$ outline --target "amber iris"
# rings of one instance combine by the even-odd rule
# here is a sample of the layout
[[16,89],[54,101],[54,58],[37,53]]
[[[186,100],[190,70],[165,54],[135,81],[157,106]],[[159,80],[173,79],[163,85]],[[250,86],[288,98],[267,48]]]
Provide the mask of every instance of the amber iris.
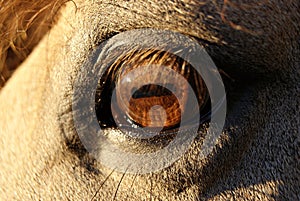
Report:
[[137,90],[134,94],[130,100],[129,104],[129,108],[128,114],[131,119],[135,122],[143,127],[170,127],[174,126],[180,122],[181,118],[181,112],[180,105],[175,95],[167,89],[159,85],[147,85],[149,86],[144,86]]
[[[112,77],[116,83],[120,82],[119,86],[116,90],[116,102],[112,107],[113,112],[125,114],[130,121],[142,127],[154,127],[172,128],[180,125],[182,114],[188,112],[191,118],[200,112],[193,109],[195,107],[186,107],[190,104],[188,98],[190,93],[194,93],[197,97],[199,108],[204,105],[207,99],[208,93],[203,80],[198,74],[194,72],[192,67],[185,61],[172,54],[155,50],[148,50],[144,51],[136,52],[118,60],[113,66],[116,70]],[[172,69],[178,75],[185,79],[177,79],[170,75],[170,71],[166,71],[161,68],[154,69],[152,65]],[[145,73],[144,69],[139,72],[139,68],[144,68],[151,65],[153,70]],[[141,85],[138,83],[144,82],[149,80],[149,84]],[[193,91],[189,90],[189,84],[193,89]],[[155,80],[161,80],[157,84]]]
[[145,85],[139,89],[135,91],[135,92],[130,100],[129,105],[129,115],[135,122],[144,127],[159,127],[163,125],[164,127],[168,127],[176,125],[176,123],[180,122],[181,113],[180,106],[176,97],[171,91],[159,85]]

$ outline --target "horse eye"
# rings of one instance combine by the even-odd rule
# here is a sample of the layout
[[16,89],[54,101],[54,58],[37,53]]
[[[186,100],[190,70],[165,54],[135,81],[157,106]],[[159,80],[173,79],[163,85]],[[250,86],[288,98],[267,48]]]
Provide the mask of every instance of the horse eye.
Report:
[[[120,33],[99,45],[92,53],[78,73],[75,81],[72,105],[72,112],[75,128],[81,141],[87,150],[104,165],[122,172],[147,173],[160,170],[169,166],[181,157],[189,148],[197,136],[204,139],[202,157],[212,151],[216,139],[221,133],[226,118],[226,96],[222,79],[217,68],[202,46],[193,38],[175,32],[151,29],[141,29]],[[205,138],[207,133],[209,137]]]
[[[188,105],[194,104],[198,104],[198,108],[207,109],[209,96],[208,91],[201,76],[185,61],[177,56],[166,52],[154,50],[145,50],[137,52],[130,53],[119,59],[106,71],[99,83],[103,83],[99,87],[96,97],[96,111],[97,117],[102,128],[107,127],[115,127],[116,120],[122,119],[121,116],[125,115],[125,121],[120,120],[120,124],[125,127],[132,127],[162,128],[162,132],[177,128],[179,125],[183,126],[192,125],[194,118],[201,111],[195,111],[195,107],[188,107]],[[169,71],[157,67],[159,66],[163,68],[170,69],[185,78],[176,80],[170,77]],[[197,103],[191,103],[188,99],[190,93],[195,93],[197,98]],[[111,102],[112,93],[118,82],[120,87],[116,88],[116,97],[115,102]],[[182,113],[188,113],[190,117],[187,121],[181,123],[181,117]],[[163,83],[150,84],[155,80],[163,80],[167,80]],[[146,72],[138,69],[146,67],[149,70]],[[139,86],[142,81],[147,84]],[[181,108],[179,102],[183,103]],[[188,88],[189,84],[193,88]],[[175,96],[174,92],[179,95]]]
[[[203,110],[209,111],[209,94],[204,82],[201,77],[188,62],[177,56],[167,52],[150,49],[146,49],[129,53],[120,58],[109,67],[100,80],[100,84],[96,96],[96,112],[99,123],[102,128],[115,127],[121,126],[126,129],[141,127],[146,128],[150,131],[160,131],[160,133],[173,132],[180,126],[184,126],[189,127],[200,122],[195,122],[195,116],[200,114],[199,107],[202,114]],[[190,94],[196,94],[197,103],[189,100]],[[181,119],[184,114],[190,117],[182,122]],[[115,98],[112,98],[114,88],[115,90]],[[153,79],[158,81],[153,85]],[[178,79],[182,77],[185,79]]]

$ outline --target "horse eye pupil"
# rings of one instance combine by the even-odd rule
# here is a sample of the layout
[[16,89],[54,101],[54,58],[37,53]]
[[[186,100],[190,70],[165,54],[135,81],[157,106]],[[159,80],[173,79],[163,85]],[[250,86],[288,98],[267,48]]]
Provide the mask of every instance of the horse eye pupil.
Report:
[[148,84],[150,85],[145,85],[140,88],[141,89],[131,91],[135,91],[132,96],[133,99],[156,97],[168,96],[172,95],[172,92],[166,88],[159,85]]

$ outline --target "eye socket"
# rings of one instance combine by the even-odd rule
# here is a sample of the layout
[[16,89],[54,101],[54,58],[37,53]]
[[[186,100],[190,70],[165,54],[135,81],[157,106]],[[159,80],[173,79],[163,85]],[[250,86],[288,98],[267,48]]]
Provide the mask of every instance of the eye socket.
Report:
[[[204,49],[195,39],[173,31],[150,29],[140,29],[121,33],[100,44],[92,53],[78,73],[74,83],[74,88],[72,104],[72,114],[75,128],[81,141],[88,152],[104,165],[122,172],[129,172],[142,174],[157,171],[168,167],[181,157],[189,148],[197,136],[203,139],[203,145],[200,149],[199,159],[205,158],[212,151],[221,133],[226,118],[226,96],[222,79],[216,66]],[[180,105],[180,110],[176,106],[174,110],[182,113],[180,121],[174,117],[181,116],[174,114],[161,112],[167,108],[176,105],[176,100]],[[209,121],[209,124],[205,124],[203,130],[201,129],[204,121]],[[152,112],[158,115],[143,115]],[[153,121],[157,116],[161,117],[157,121]],[[138,112],[135,108],[143,108]],[[142,98],[148,101],[138,100]],[[175,99],[170,92],[174,93]]]
[[[209,94],[203,79],[201,77],[188,62],[179,57],[168,52],[152,49],[146,49],[137,51],[131,52],[117,59],[104,74],[99,83],[101,83],[96,94],[96,112],[99,123],[102,128],[106,128],[117,127],[115,120],[119,120],[118,124],[126,128],[135,128],[140,127],[155,131],[159,130],[163,133],[170,133],[175,132],[179,125],[189,127],[200,123],[195,121],[195,115],[204,114],[201,122],[208,120],[210,108]],[[154,84],[146,84],[137,88],[140,82],[150,82],[154,80],[164,80],[166,81]],[[195,94],[197,99],[197,104],[188,99],[191,93]],[[177,73],[175,74],[185,79],[175,79],[170,74],[170,69]],[[181,123],[181,115],[185,113],[189,115],[188,119]],[[112,99],[112,91],[116,88],[116,98],[114,103]],[[142,68],[151,69],[147,73]],[[119,87],[115,88],[118,82]],[[179,103],[183,103],[181,108]],[[201,111],[197,111],[199,107]]]

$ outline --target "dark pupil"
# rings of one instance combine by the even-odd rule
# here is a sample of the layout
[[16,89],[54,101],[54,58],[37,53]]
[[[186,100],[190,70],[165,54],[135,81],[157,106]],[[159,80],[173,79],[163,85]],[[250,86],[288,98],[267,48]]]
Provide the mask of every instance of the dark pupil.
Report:
[[[155,96],[155,97],[170,96],[172,95],[172,92],[168,89],[159,85],[149,84],[150,85],[145,85],[140,88],[137,91],[134,87],[133,91],[132,89],[133,93],[132,98],[134,99],[147,98]],[[170,88],[169,86],[168,88]]]

